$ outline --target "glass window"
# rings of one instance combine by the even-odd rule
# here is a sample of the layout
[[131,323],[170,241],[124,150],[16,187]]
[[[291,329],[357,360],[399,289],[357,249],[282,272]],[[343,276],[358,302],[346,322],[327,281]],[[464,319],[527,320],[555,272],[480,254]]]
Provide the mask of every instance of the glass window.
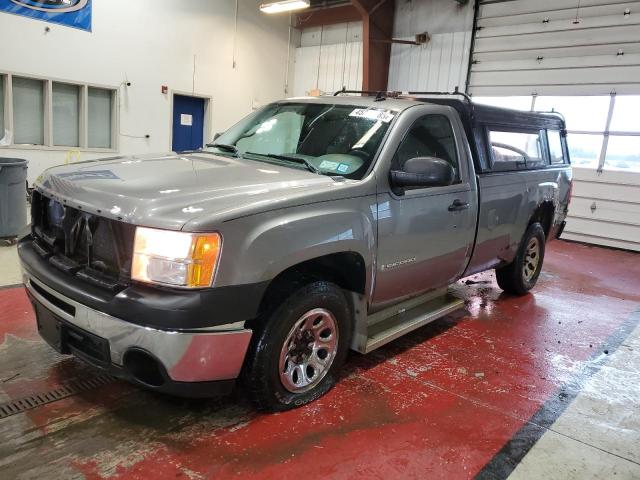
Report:
[[572,165],[579,167],[590,168],[597,168],[601,152],[604,136],[602,135],[574,134],[568,134],[567,141]]
[[473,101],[476,103],[518,110],[531,111],[532,96],[511,96],[509,97],[473,97]]
[[519,168],[541,166],[544,162],[540,133],[515,132],[497,131],[490,131],[490,140],[492,153],[494,162],[493,169],[498,170],[509,170]]
[[13,85],[14,144],[23,144],[44,145],[44,82],[39,80],[30,79],[18,77],[13,77]]
[[609,131],[617,131],[640,132],[640,118],[639,114],[640,110],[640,96],[622,95],[618,95],[616,98],[612,119]]
[[73,85],[58,83],[53,83],[52,89],[53,115],[53,144],[61,146],[79,146],[79,99],[80,87]]
[[242,151],[246,151],[263,154],[275,153],[280,154],[295,151],[300,138],[304,116],[292,111],[283,111],[267,119],[259,124],[254,134],[245,138],[241,138],[235,145]]
[[5,100],[4,91],[4,77],[0,74],[0,142],[4,138],[5,134],[4,113],[4,104]]
[[458,162],[454,133],[450,121],[446,116],[440,115],[428,115],[418,120],[414,123],[398,148],[394,161],[394,168],[402,170],[405,162],[413,158],[420,157],[434,157],[442,159],[450,163],[456,173],[456,180],[460,181]]
[[640,136],[624,136],[610,135],[608,143],[605,161],[605,168],[612,169],[640,172]]
[[546,97],[542,96],[537,98],[535,108],[536,111],[549,111],[554,110],[560,113],[565,117],[567,130],[580,131],[585,131],[604,132],[609,109],[610,100],[610,96],[583,96],[561,97]]
[[550,160],[552,164],[560,164],[564,163],[564,157],[563,152],[560,132],[556,130],[547,130],[547,136],[549,145],[550,155]]
[[380,107],[361,108],[357,106],[317,103],[280,102],[271,104],[250,115],[215,140],[209,147],[217,154],[239,156],[249,161],[258,161],[272,163],[294,168],[307,168],[328,175],[338,175],[356,179],[362,178],[370,166],[395,115],[393,111]]
[[88,88],[88,146],[91,148],[112,148],[112,112],[113,92],[110,90],[95,88]]

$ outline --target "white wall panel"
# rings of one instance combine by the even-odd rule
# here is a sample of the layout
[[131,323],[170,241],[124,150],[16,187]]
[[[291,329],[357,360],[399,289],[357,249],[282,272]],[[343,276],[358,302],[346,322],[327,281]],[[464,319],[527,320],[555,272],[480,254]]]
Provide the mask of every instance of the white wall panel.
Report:
[[399,44],[393,44],[392,49],[388,89],[400,91],[452,91],[456,86],[463,90],[465,86],[471,37],[471,32],[462,32],[457,32],[433,35],[427,44],[418,46]]
[[[209,122],[213,132],[223,131],[258,106],[285,97],[286,73],[293,74],[293,45],[289,57],[289,16],[261,14],[254,0],[239,0],[237,36],[234,29],[235,1],[192,0],[179,2],[172,0],[109,0],[93,2],[93,32],[86,32],[50,23],[48,35],[44,33],[45,24],[22,16],[0,13],[0,71],[22,75],[109,86],[119,89],[119,145],[121,154],[142,154],[171,151],[171,94],[161,94],[161,85],[167,85],[171,90],[211,96]],[[29,160],[29,182],[33,181],[44,169],[69,160],[86,160],[114,155],[86,151],[0,146],[0,156],[25,158]],[[125,81],[132,82],[130,87],[123,86]]]
[[457,86],[463,91],[466,83],[473,19],[473,1],[463,5],[453,1],[431,0],[423,0],[418,2],[396,2],[396,9],[394,29],[394,37],[406,40],[414,40],[416,34],[427,33],[432,37],[425,45],[414,45],[396,44],[392,46],[388,89],[400,91],[451,91]]
[[350,42],[343,44],[302,47],[296,48],[296,57],[293,96],[306,96],[312,90],[317,89],[326,93],[332,93],[340,89],[344,86],[352,90],[359,90],[362,86],[362,75],[363,67],[362,42]]

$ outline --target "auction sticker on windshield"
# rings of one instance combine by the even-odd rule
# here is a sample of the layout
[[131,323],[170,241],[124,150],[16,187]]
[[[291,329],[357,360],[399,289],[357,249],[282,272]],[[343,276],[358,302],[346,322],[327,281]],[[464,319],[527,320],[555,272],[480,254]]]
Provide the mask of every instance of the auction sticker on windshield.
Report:
[[372,109],[354,109],[350,114],[351,117],[367,118],[368,119],[377,121],[381,121],[385,123],[389,123],[394,117],[394,114],[390,111],[386,110]]

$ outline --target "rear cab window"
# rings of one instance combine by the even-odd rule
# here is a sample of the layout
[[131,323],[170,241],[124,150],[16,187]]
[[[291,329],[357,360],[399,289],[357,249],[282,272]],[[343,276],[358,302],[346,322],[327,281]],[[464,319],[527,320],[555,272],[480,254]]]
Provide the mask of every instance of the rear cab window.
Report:
[[547,130],[547,139],[549,147],[550,163],[553,165],[563,164],[567,162],[565,162],[563,144],[562,146],[561,134],[559,130]]
[[492,161],[492,171],[509,171],[540,168],[547,165],[543,138],[543,131],[537,130],[533,131],[518,131],[496,127],[489,127],[488,130],[490,157]]

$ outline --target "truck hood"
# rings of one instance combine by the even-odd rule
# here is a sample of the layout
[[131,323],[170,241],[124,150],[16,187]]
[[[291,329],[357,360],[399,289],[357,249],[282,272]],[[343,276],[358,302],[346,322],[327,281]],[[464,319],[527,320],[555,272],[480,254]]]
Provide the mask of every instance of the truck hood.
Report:
[[84,162],[52,168],[44,172],[34,186],[45,195],[63,202],[67,205],[106,217],[138,225],[179,230],[189,222],[201,217],[213,218],[222,221],[293,203],[301,203],[300,199],[324,191],[330,191],[350,182],[341,182],[297,168],[292,168],[254,160],[232,158],[204,153],[185,155],[168,155],[148,157],[124,157]]

